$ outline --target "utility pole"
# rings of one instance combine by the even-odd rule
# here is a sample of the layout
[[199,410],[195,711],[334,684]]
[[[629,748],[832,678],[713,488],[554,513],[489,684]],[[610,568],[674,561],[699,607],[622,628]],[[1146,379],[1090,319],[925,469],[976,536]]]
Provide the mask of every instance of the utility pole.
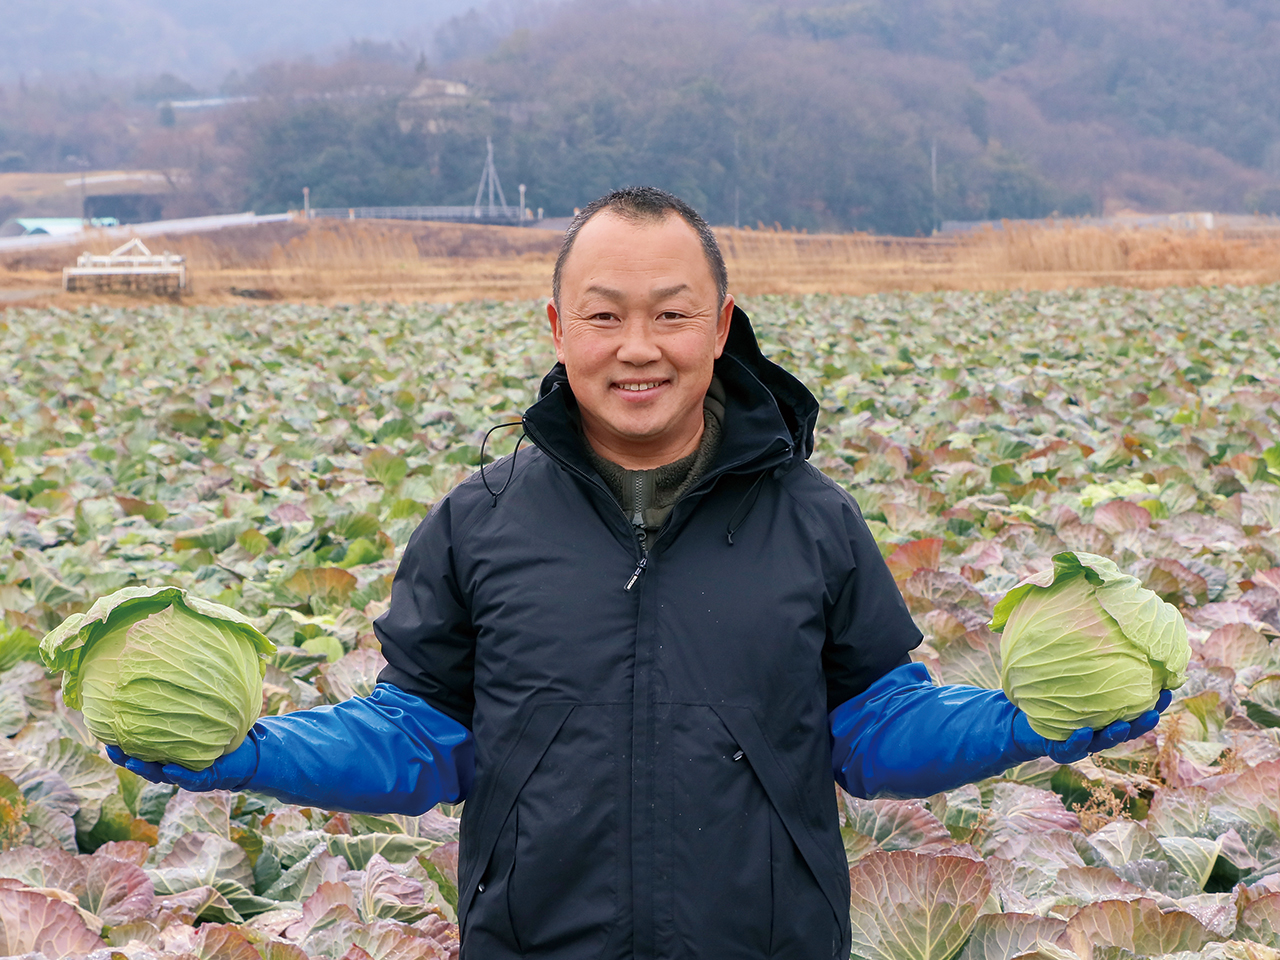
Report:
[[66,160],[79,168],[81,174],[80,179],[81,207],[82,221],[85,226],[89,226],[90,220],[87,210],[87,197],[86,172],[89,166],[89,162],[85,157],[77,155],[67,155]]
[[931,176],[933,209],[932,212],[932,232],[937,232],[939,225],[938,190],[937,181],[937,146],[936,137],[931,140]]
[[734,151],[733,160],[733,169],[735,184],[735,229],[740,228],[740,187],[741,167],[739,155],[739,135],[736,129],[733,135],[733,147]]
[[304,210],[304,219],[310,220],[309,187],[305,186],[303,188]]
[[526,185],[522,183],[518,186],[520,198],[519,201],[519,220],[522,224],[525,219]]

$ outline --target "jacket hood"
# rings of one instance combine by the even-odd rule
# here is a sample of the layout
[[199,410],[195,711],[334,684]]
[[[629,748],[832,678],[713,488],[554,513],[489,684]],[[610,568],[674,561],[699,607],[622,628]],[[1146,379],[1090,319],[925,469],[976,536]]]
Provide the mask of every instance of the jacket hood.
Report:
[[[726,446],[731,442],[734,447],[765,449],[781,439],[789,446],[791,466],[809,458],[814,448],[814,432],[819,406],[815,397],[796,377],[764,356],[760,349],[749,318],[740,307],[735,306],[725,349],[715,364],[715,373],[725,386],[729,399],[729,415],[741,429],[730,428],[732,440],[726,436]],[[526,423],[540,421],[538,434],[549,437],[560,431],[548,431],[542,415],[557,394],[564,398],[564,406],[576,422],[578,415],[564,365],[558,362],[542,380],[538,402],[526,413]]]

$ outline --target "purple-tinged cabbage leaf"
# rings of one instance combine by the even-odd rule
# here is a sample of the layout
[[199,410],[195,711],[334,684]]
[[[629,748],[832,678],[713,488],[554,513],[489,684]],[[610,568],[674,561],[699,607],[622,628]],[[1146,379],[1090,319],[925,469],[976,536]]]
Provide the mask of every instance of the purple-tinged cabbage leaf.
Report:
[[39,952],[50,958],[83,956],[105,945],[98,935],[87,927],[78,909],[70,903],[21,886],[15,880],[0,880],[0,956],[11,956]]
[[1163,912],[1156,901],[1146,898],[1134,900],[1108,900],[1085,905],[1068,921],[1067,940],[1075,951],[1083,956],[1090,956],[1090,947],[1118,947],[1141,956],[1156,956],[1183,951],[1197,951],[1208,943],[1221,939],[1190,914],[1180,911]]
[[963,950],[956,960],[1010,960],[1036,948],[1038,943],[1056,944],[1065,937],[1067,923],[1062,919],[1010,912],[996,914],[989,914],[979,917]]
[[968,938],[991,891],[991,881],[985,863],[959,856],[934,856],[907,851],[873,852],[851,867],[853,954],[865,960],[935,960],[954,956]]

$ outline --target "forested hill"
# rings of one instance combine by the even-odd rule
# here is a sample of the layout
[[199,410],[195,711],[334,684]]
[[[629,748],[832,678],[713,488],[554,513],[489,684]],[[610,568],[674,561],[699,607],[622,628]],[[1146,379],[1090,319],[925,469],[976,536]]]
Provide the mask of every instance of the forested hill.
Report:
[[[323,206],[467,202],[473,197],[489,135],[509,197],[525,182],[531,206],[562,215],[613,186],[643,181],[668,187],[696,202],[715,222],[924,233],[940,220],[1101,213],[1127,207],[1145,211],[1280,212],[1280,7],[1271,0],[836,0],[570,0],[541,6],[506,3],[455,17],[434,33],[427,56],[376,56],[376,44],[338,63],[278,63],[228,79],[221,91],[261,98],[223,111],[156,118],[133,126],[75,119],[92,102],[99,118],[138,109],[98,91],[88,99],[27,88],[0,100],[0,151],[56,165],[64,155],[88,156],[99,166],[134,164],[191,169],[191,207],[277,209],[299,205],[302,186]],[[445,104],[407,111],[405,96],[429,76],[463,81],[468,95]]]
[[937,141],[938,217],[967,219],[1134,207],[1147,210],[1280,208],[1280,5],[1264,0],[869,0],[827,3],[762,0],[627,4],[577,0],[536,31],[512,37],[487,60],[454,67],[493,93],[494,104],[529,105],[511,125],[525,177],[562,202],[614,182],[657,179],[698,198],[722,222],[762,220],[912,232],[926,228],[935,212],[929,154]]

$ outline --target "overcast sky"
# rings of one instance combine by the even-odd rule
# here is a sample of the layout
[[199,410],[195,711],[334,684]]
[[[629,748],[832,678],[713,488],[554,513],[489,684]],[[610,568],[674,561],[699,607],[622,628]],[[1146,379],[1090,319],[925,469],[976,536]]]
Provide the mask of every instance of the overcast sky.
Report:
[[[266,60],[329,53],[355,39],[401,42],[431,55],[431,39],[440,23],[475,6],[493,6],[481,0],[197,0],[1,0],[0,17],[0,83],[58,75],[95,73],[107,77],[153,76],[170,71],[203,89],[215,89],[231,69],[247,70]],[[499,0],[502,7],[521,6],[531,0]]]

